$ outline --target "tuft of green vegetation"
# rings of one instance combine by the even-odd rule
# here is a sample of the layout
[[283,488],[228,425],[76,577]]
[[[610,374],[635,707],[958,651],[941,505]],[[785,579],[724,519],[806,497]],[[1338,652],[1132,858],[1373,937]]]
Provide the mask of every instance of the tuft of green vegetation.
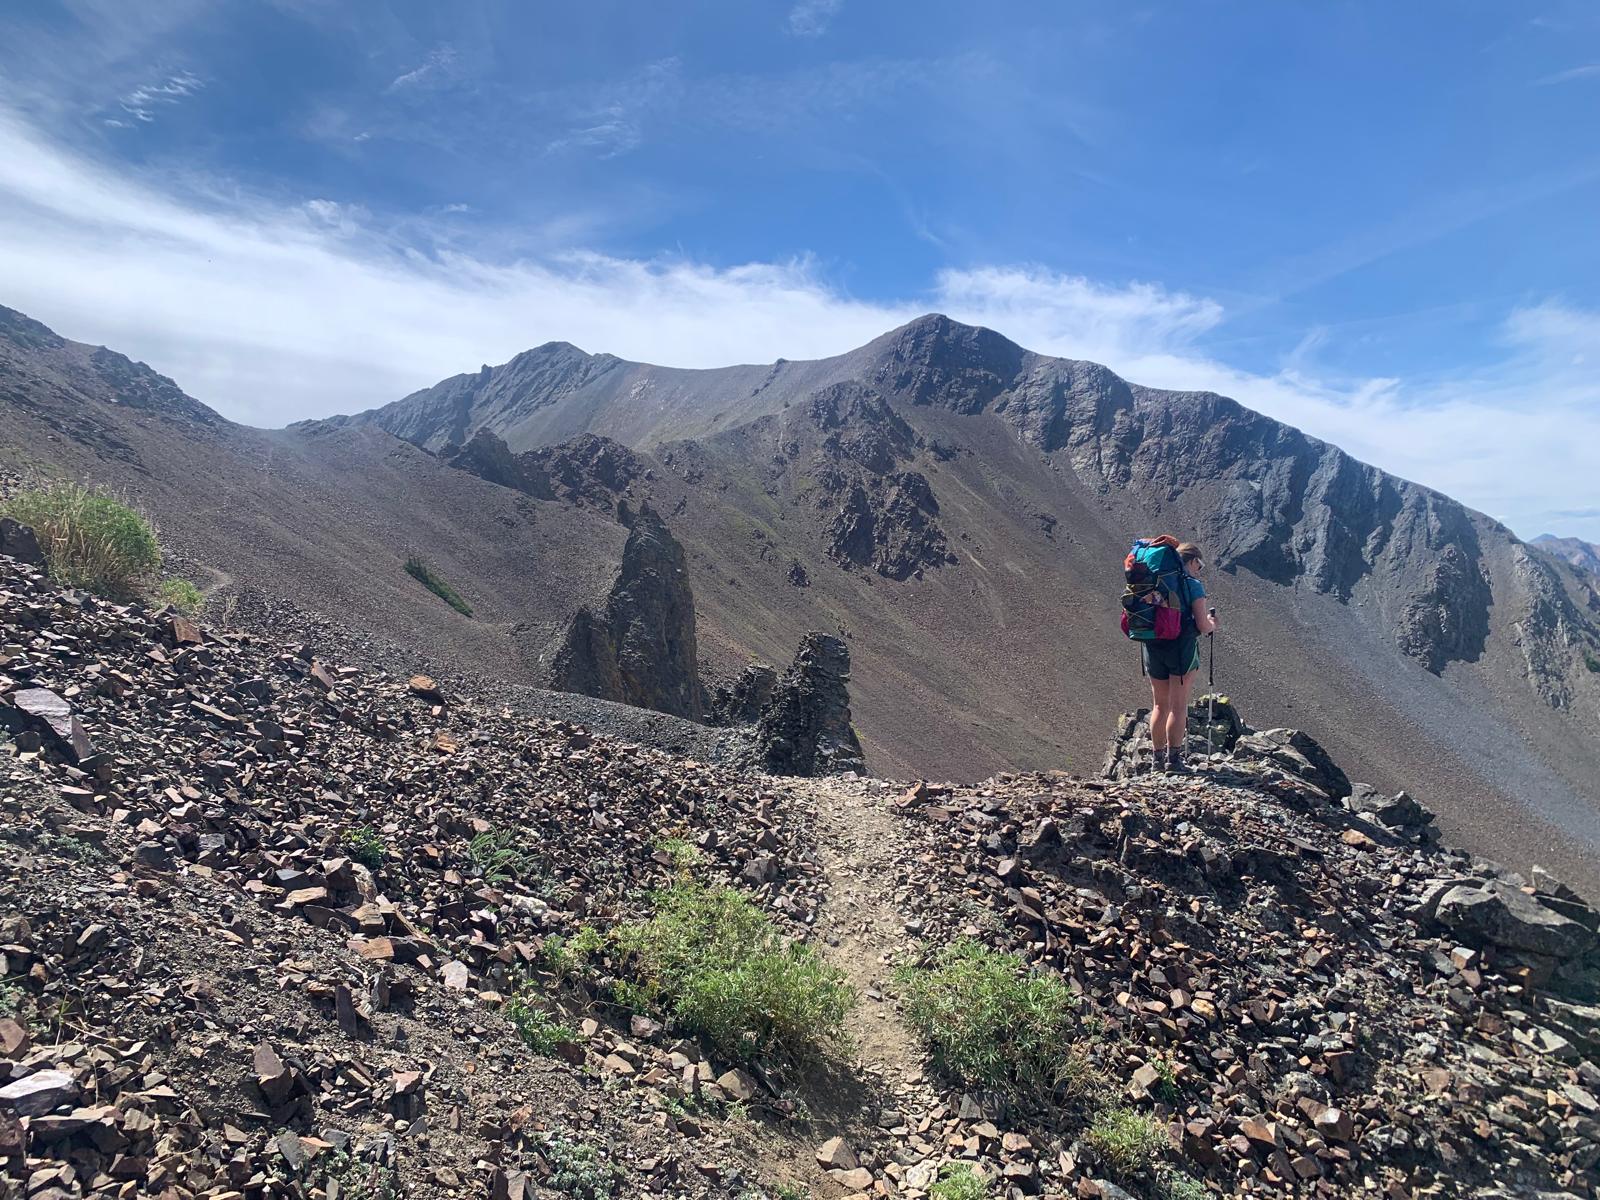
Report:
[[338,1151],[331,1156],[325,1169],[323,1181],[323,1191],[332,1191],[329,1185],[335,1185],[341,1200],[347,1197],[351,1200],[398,1200],[401,1193],[393,1170],[381,1164],[358,1161],[346,1151]]
[[622,925],[611,935],[633,978],[617,998],[632,1007],[660,1005],[687,1031],[703,1036],[721,1053],[739,1059],[767,1049],[798,1059],[811,1057],[843,1042],[843,1021],[856,996],[841,971],[822,962],[810,947],[787,941],[765,913],[738,891],[682,880],[653,895],[655,914],[651,919]]
[[942,1165],[937,1178],[928,1191],[932,1200],[988,1200],[990,1193],[988,1183],[970,1164],[953,1162]]
[[174,578],[163,581],[156,590],[156,598],[162,604],[172,608],[185,616],[192,615],[199,611],[204,601],[204,596],[200,589],[192,582],[181,578]]
[[463,615],[469,617],[473,615],[472,608],[456,589],[441,577],[424,559],[413,555],[405,562],[405,570],[429,590]]
[[702,856],[698,848],[685,838],[679,837],[671,837],[659,842],[656,848],[667,855],[671,860],[674,870],[683,876],[690,873],[702,862]]
[[526,1045],[537,1054],[548,1056],[553,1054],[558,1044],[577,1041],[579,1036],[576,1029],[563,1022],[538,1005],[528,987],[524,984],[507,1004],[505,1012]]
[[546,1185],[556,1191],[579,1200],[606,1200],[614,1194],[621,1174],[594,1146],[555,1135],[545,1135],[540,1141],[540,1150],[552,1169]]
[[904,1014],[912,1029],[929,1045],[939,1066],[965,1082],[997,1087],[1012,1086],[1035,1092],[1049,1091],[1074,1071],[1075,1058],[1068,1033],[1078,998],[1064,981],[1030,970],[1019,957],[988,948],[973,939],[962,939],[938,951],[927,965],[906,964],[894,976],[902,994]]
[[1596,673],[1600,673],[1600,659],[1598,659],[1592,654],[1586,652],[1584,656],[1586,668],[1590,671]]
[[771,1192],[774,1200],[810,1200],[812,1194],[809,1190],[798,1184],[787,1182],[783,1182],[772,1185]]
[[45,843],[48,848],[63,857],[86,863],[94,863],[103,860],[105,856],[101,849],[89,841],[71,835],[47,836]]
[[1126,1178],[1150,1169],[1160,1156],[1170,1148],[1170,1139],[1164,1127],[1152,1119],[1125,1107],[1118,1106],[1101,1110],[1095,1117],[1085,1137],[1087,1143],[1099,1159],[1116,1175]]
[[160,556],[155,534],[148,520],[129,506],[101,492],[64,481],[17,493],[0,504],[0,515],[9,516],[34,529],[52,577],[64,584],[114,598],[132,598],[159,567]]
[[1211,1194],[1203,1183],[1183,1171],[1173,1168],[1162,1171],[1158,1180],[1156,1195],[1162,1200],[1210,1200]]
[[545,965],[559,980],[565,981],[581,977],[586,969],[590,960],[600,954],[607,944],[605,936],[595,927],[584,925],[573,936],[553,935],[545,939],[542,949],[542,958]]
[[0,1016],[15,1016],[20,1010],[22,991],[20,985],[12,982],[0,982]]
[[514,831],[507,829],[491,829],[472,838],[467,849],[468,861],[473,872],[489,884],[499,884],[517,880],[524,880],[540,873],[541,863],[539,858],[522,847]]
[[373,870],[377,870],[382,864],[386,856],[387,846],[379,832],[370,826],[362,826],[346,832],[343,839],[343,845],[349,857]]

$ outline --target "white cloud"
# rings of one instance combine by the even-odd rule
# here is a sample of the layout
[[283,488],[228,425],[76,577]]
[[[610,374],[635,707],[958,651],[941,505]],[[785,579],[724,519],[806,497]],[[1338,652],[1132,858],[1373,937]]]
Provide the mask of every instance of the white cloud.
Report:
[[387,92],[394,93],[431,88],[448,82],[456,76],[461,57],[453,46],[445,44],[429,52],[418,66],[398,76],[388,85]]
[[405,223],[403,237],[387,233],[364,209],[317,197],[289,206],[228,193],[183,196],[67,152],[0,109],[0,281],[0,303],[21,309],[73,338],[104,343],[149,363],[231,417],[267,425],[383,404],[421,386],[553,339],[667,365],[695,367],[841,353],[930,308],[997,329],[1033,350],[1103,361],[1132,380],[1155,386],[1220,392],[1336,443],[1360,457],[1506,518],[1525,536],[1551,529],[1600,541],[1600,517],[1570,516],[1591,507],[1600,458],[1600,385],[1583,364],[1600,354],[1600,315],[1551,302],[1510,313],[1495,369],[1459,379],[1343,379],[1320,376],[1307,361],[1320,335],[1313,331],[1271,376],[1241,371],[1206,352],[1206,338],[1226,317],[1218,302],[1145,283],[1113,286],[1036,267],[982,267],[941,272],[924,295],[886,302],[857,300],[828,285],[807,260],[718,268],[676,259],[633,261],[578,251],[499,261],[448,241],[461,222]]
[[825,33],[834,17],[842,5],[842,0],[800,0],[789,11],[786,22],[787,31],[794,36],[817,37]]
[[[171,75],[161,82],[140,86],[120,98],[119,103],[123,113],[135,122],[148,123],[155,121],[156,110],[160,107],[175,104],[205,87],[203,80],[185,71]],[[130,128],[130,122],[117,117],[108,117],[102,122],[110,128]]]
[[1541,78],[1534,82],[1539,86],[1546,86],[1575,81],[1581,79],[1600,75],[1600,63],[1591,63],[1558,72]]

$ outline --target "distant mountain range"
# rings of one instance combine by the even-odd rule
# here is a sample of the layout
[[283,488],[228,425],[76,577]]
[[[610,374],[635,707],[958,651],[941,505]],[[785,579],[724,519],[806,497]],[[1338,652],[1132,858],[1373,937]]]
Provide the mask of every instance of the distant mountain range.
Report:
[[[1495,521],[1215,394],[1144,389],[1095,364],[1032,354],[995,333],[929,315],[834,359],[693,371],[647,366],[553,342],[369,412],[265,432],[231,424],[141,364],[63,339],[23,315],[0,311],[0,466],[90,474],[134,494],[217,588],[271,596],[484,677],[602,691],[624,678],[634,701],[705,719],[716,691],[754,659],[783,664],[808,630],[840,633],[852,650],[852,711],[871,769],[972,781],[999,770],[1095,769],[1108,715],[1147,699],[1134,648],[1115,630],[1122,557],[1134,535],[1171,530],[1206,546],[1223,630],[1216,640],[1216,682],[1262,722],[1307,727],[1377,786],[1410,789],[1438,809],[1449,833],[1486,852],[1600,879],[1600,581],[1521,542]],[[410,555],[422,555],[472,603],[472,618],[445,607],[403,570]]]
[[1533,539],[1531,544],[1557,555],[1575,567],[1600,581],[1600,546],[1574,538],[1545,534]]

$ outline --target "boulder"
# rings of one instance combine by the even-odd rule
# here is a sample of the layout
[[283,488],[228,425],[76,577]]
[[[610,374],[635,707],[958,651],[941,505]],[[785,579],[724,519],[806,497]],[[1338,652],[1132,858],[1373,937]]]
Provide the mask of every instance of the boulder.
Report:
[[30,565],[45,566],[44,555],[36,534],[32,528],[8,517],[0,517],[0,554]]
[[1519,890],[1493,882],[1485,887],[1458,884],[1443,894],[1437,904],[1437,919],[1463,939],[1529,953],[1565,959],[1581,954],[1594,945],[1595,935],[1581,924],[1549,908]]

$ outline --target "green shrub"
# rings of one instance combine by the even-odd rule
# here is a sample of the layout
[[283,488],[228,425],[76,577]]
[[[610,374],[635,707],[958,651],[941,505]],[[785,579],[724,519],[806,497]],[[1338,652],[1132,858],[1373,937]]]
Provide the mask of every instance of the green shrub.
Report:
[[1135,1175],[1149,1169],[1171,1145],[1166,1129],[1154,1120],[1125,1107],[1110,1107],[1097,1114],[1084,1139],[1096,1155],[1112,1172],[1123,1177]]
[[552,1169],[546,1185],[553,1190],[580,1200],[605,1200],[614,1194],[619,1178],[619,1172],[594,1146],[547,1133],[540,1141],[540,1150]]
[[545,939],[542,949],[542,958],[545,965],[558,979],[567,980],[581,976],[587,967],[590,959],[598,955],[606,946],[606,938],[598,929],[587,925],[582,927],[572,936],[553,935]]
[[660,1004],[687,1030],[704,1037],[726,1056],[743,1057],[767,1048],[798,1059],[811,1056],[843,1041],[843,1019],[854,1002],[854,992],[840,971],[822,962],[811,948],[786,941],[768,916],[738,891],[682,880],[654,895],[655,916],[620,927],[612,936],[633,977],[622,996],[629,1005]]
[[1600,659],[1598,659],[1592,654],[1586,652],[1584,657],[1587,669],[1592,672],[1600,673]]
[[0,983],[0,1016],[15,1016],[20,1009],[22,993],[20,985],[9,981]]
[[507,1004],[505,1012],[524,1042],[534,1053],[547,1056],[553,1054],[558,1044],[578,1041],[579,1034],[576,1029],[563,1022],[538,1005],[529,987],[523,986]]
[[185,579],[175,578],[163,581],[157,589],[156,597],[159,602],[185,615],[192,615],[200,610],[204,600],[203,592],[193,583]]
[[513,830],[497,829],[478,834],[469,842],[467,854],[471,869],[487,883],[496,884],[525,879],[539,873],[541,868],[540,859],[522,848]]
[[58,483],[16,494],[0,505],[0,513],[30,526],[37,535],[51,576],[63,584],[118,598],[132,597],[159,567],[160,556],[155,534],[149,522],[132,508],[100,492],[72,483]]
[[405,570],[429,590],[463,615],[469,617],[473,616],[473,610],[466,600],[427,563],[419,557],[412,556],[405,562]]
[[968,1163],[947,1163],[940,1167],[937,1179],[928,1190],[932,1200],[988,1200],[990,1189],[984,1178]]
[[681,837],[671,837],[659,842],[656,848],[667,855],[670,859],[674,870],[683,875],[690,874],[702,862],[702,856],[698,848],[689,841]]
[[369,826],[363,826],[349,831],[344,835],[343,844],[346,851],[351,858],[373,870],[379,869],[385,859],[387,847],[378,831]]
[[940,1067],[966,1082],[998,1087],[1016,1086],[1035,1091],[1049,1091],[1072,1069],[1074,1059],[1069,1034],[1077,997],[1062,980],[1031,971],[1017,956],[993,950],[971,939],[962,939],[938,951],[928,965],[905,965],[895,972],[908,1025],[929,1045]]
[[1160,1200],[1209,1200],[1211,1194],[1201,1181],[1176,1168],[1162,1170],[1159,1178],[1156,1193]]

